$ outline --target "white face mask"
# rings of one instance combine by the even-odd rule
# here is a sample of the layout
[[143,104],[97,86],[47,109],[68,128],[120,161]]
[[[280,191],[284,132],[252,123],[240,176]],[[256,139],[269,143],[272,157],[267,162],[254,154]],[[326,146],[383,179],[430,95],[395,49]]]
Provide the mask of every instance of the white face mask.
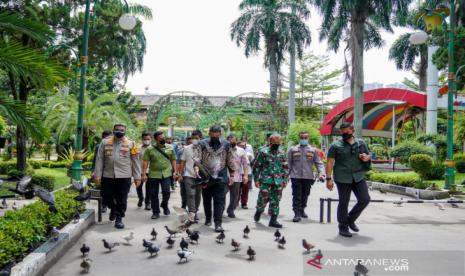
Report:
[[201,140],[195,139],[193,139],[192,142],[193,145],[198,145],[200,141]]
[[143,140],[143,144],[146,146],[149,146],[151,144],[151,140]]

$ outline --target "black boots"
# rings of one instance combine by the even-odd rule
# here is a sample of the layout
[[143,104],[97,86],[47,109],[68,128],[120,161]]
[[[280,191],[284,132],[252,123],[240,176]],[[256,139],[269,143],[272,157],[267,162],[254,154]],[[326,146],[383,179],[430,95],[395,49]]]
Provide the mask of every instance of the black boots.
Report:
[[254,220],[255,222],[259,222],[260,220],[260,219],[262,212],[256,211],[255,215],[254,216]]
[[302,218],[303,218],[307,219],[308,217],[309,216],[305,213],[304,209],[302,209],[300,214]]
[[121,217],[117,217],[115,221],[115,228],[119,229],[123,229],[125,227],[122,221],[122,218]]
[[282,226],[277,220],[277,215],[272,215],[270,220],[269,223],[269,227],[282,228]]
[[301,213],[299,211],[295,210],[294,213],[295,214],[293,220],[291,221],[296,222],[300,222],[301,220]]

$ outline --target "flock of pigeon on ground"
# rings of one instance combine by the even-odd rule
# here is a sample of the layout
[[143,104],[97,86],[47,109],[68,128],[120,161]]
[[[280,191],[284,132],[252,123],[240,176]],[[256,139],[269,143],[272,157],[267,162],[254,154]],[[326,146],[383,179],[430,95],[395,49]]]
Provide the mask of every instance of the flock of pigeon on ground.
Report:
[[[196,230],[191,230],[188,228],[184,231],[187,235],[184,237],[180,236],[179,248],[176,255],[180,258],[178,263],[188,262],[194,252],[189,250],[189,244],[193,244],[198,245],[200,236],[200,232]],[[153,227],[150,233],[151,238],[150,240],[142,239],[142,245],[145,251],[149,253],[151,257],[156,257],[161,249],[161,245],[156,243],[158,233]],[[83,259],[80,265],[84,272],[89,273],[92,261],[89,257],[90,247],[83,243],[80,249]],[[175,238],[183,233],[178,230],[171,229],[167,226],[165,226],[166,231],[168,234],[166,241],[169,250],[176,244]],[[304,254],[309,254],[313,251],[315,251],[315,257],[323,257],[322,253],[320,249],[316,250],[314,245],[303,239],[302,241],[302,245],[305,250]],[[286,239],[278,229],[274,233],[274,240],[277,244],[278,248],[285,249]],[[116,247],[122,245],[118,242],[109,241],[103,238],[103,247],[110,252]],[[254,261],[256,256],[256,252],[250,245],[246,251],[248,261]],[[231,245],[234,252],[240,251],[242,245],[240,241],[231,238]],[[224,244],[226,237],[225,232],[221,231],[216,237],[215,239],[218,244]],[[131,244],[132,239],[135,239],[134,232],[130,232],[129,234],[122,237],[126,244]],[[247,224],[243,231],[243,237],[248,240],[251,230]]]

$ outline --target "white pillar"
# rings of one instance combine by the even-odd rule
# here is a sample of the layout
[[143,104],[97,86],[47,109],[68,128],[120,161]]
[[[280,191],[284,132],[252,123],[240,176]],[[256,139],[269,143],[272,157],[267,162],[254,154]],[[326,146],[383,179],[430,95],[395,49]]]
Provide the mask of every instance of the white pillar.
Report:
[[392,107],[392,114],[393,112],[392,117],[392,148],[396,147],[395,146],[396,130],[396,115],[395,110],[396,106],[394,104]]
[[438,71],[437,67],[433,64],[433,56],[439,46],[428,45],[428,56],[427,79],[427,100],[426,133],[429,134],[437,134],[437,110],[438,88]]
[[290,67],[289,88],[289,92],[288,113],[288,122],[289,126],[293,123],[295,122],[295,94],[296,74],[295,54],[294,50],[291,50],[290,59]]

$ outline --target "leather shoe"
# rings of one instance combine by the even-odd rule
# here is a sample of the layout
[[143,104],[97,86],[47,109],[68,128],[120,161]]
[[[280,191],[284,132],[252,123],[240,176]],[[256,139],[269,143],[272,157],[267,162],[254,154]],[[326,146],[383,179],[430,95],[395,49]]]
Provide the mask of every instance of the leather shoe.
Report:
[[303,209],[301,212],[301,217],[306,219],[307,217],[308,219],[308,216]]
[[262,212],[256,211],[255,215],[254,216],[254,220],[255,222],[259,222],[260,220],[260,219]]
[[168,207],[164,207],[166,208],[163,208],[163,211],[164,215],[168,216],[169,214],[170,216],[170,211]]
[[301,217],[300,217],[296,215],[295,215],[292,221],[295,222],[300,222],[301,221]]
[[150,204],[146,204],[145,206],[145,210],[150,211],[151,209],[151,208]]
[[206,219],[205,224],[207,226],[211,226],[212,224],[211,219]]
[[143,199],[139,199],[137,205],[139,208],[142,207],[143,201]]
[[111,221],[115,221],[116,217],[116,216],[113,211],[110,211],[109,220]]
[[151,217],[151,219],[159,219],[160,217],[160,215],[158,214],[153,214]]
[[215,227],[215,232],[219,233],[224,231],[224,230],[221,225],[222,224],[216,224]]
[[117,218],[115,222],[115,228],[120,229],[124,229],[125,225],[123,223],[121,218]]
[[228,216],[230,218],[236,218],[235,214],[233,213],[228,213],[227,217]]
[[346,229],[339,229],[339,235],[340,235],[344,237],[352,237],[352,232],[351,234],[348,228],[344,228]]
[[355,232],[359,232],[359,229],[357,225],[353,222],[352,222],[348,224],[348,226],[351,230]]

